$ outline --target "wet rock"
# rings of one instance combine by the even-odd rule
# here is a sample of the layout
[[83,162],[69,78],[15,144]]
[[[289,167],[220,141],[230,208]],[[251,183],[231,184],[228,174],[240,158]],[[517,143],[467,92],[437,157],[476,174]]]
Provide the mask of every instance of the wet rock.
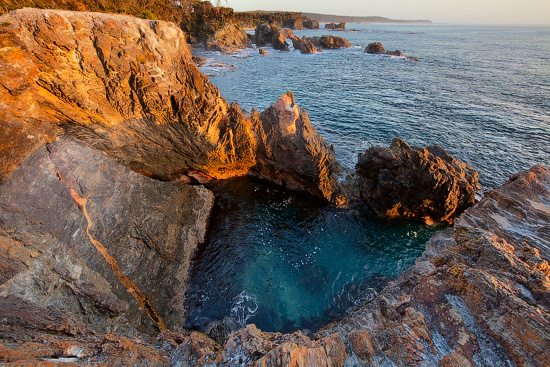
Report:
[[203,57],[196,56],[192,56],[192,59],[195,64],[199,67],[203,66],[207,61],[209,59],[207,59]]
[[228,24],[214,33],[213,39],[207,41],[205,46],[206,50],[213,51],[219,51],[225,53],[233,52],[242,49],[252,47],[252,44],[247,34],[239,25],[233,24]]
[[361,198],[379,214],[391,216],[405,216],[423,219],[427,221],[446,221],[451,222],[467,208],[475,203],[475,194],[479,189],[477,172],[468,165],[452,157],[442,148],[438,146],[432,146],[425,148],[410,147],[399,138],[395,138],[389,148],[369,148],[364,154],[360,154],[356,169],[357,175],[356,179]]
[[269,55],[268,54],[268,53],[265,49],[261,48],[259,50],[259,54],[265,56]]
[[382,44],[378,42],[373,42],[375,43],[371,43],[365,48],[365,52],[371,54],[381,54],[391,56],[400,57],[404,57],[408,60],[415,61],[419,61],[419,59],[411,56],[404,55],[398,50],[393,51],[385,50],[385,49]]

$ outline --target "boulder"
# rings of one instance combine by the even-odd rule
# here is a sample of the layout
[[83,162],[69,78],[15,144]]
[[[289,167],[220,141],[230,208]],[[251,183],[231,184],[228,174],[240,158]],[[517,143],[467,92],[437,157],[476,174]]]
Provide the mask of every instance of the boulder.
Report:
[[365,48],[365,52],[372,54],[382,54],[386,53],[386,51],[382,44],[378,42],[374,42],[374,43],[367,44],[369,45]]
[[477,172],[468,165],[452,157],[442,148],[438,146],[432,146],[425,148],[410,147],[399,138],[395,138],[389,148],[372,147],[367,150],[364,154],[360,154],[356,169],[356,179],[361,198],[379,214],[391,216],[403,216],[423,219],[427,221],[444,221],[451,222],[467,208],[475,203],[475,194],[479,189]]
[[303,20],[303,24],[304,28],[311,29],[319,29],[319,22],[315,20],[309,19],[304,21]]
[[265,49],[261,48],[259,50],[259,54],[265,56],[269,55],[268,54],[268,53]]
[[252,47],[252,44],[246,32],[238,24],[228,24],[219,30],[216,31],[212,39],[208,40],[205,45],[206,50],[213,51],[220,51],[226,53],[233,52],[240,49]]

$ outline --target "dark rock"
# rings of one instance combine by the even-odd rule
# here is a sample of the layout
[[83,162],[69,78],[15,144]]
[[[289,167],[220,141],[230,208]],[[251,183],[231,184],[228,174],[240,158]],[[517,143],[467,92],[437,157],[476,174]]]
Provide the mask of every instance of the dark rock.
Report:
[[207,61],[207,59],[203,57],[196,56],[192,56],[192,59],[195,64],[199,67],[203,66]]
[[331,30],[345,30],[346,22],[341,22],[343,23],[329,23],[325,24],[325,28]]
[[392,56],[403,57],[403,54],[398,50],[394,50],[396,51],[386,51],[386,55]]
[[240,49],[252,47],[252,44],[246,32],[239,26],[235,24],[228,24],[214,33],[213,38],[207,41],[205,46],[206,50],[213,51],[220,51],[226,53],[233,52]]
[[259,54],[265,56],[269,55],[268,54],[268,53],[265,49],[261,48],[259,50]]
[[255,32],[255,42],[258,47],[265,46],[272,43],[273,39],[280,30],[278,27],[272,27],[267,24],[261,24],[256,27]]
[[384,54],[386,51],[382,44],[378,42],[368,44],[365,50],[365,52],[372,54]]
[[479,189],[477,172],[468,165],[452,157],[442,148],[438,146],[433,146],[426,148],[411,148],[399,138],[395,138],[389,148],[369,148],[364,154],[360,154],[356,167],[357,183],[361,198],[378,213],[391,216],[406,216],[420,219],[451,222],[467,208],[475,203],[475,193]]

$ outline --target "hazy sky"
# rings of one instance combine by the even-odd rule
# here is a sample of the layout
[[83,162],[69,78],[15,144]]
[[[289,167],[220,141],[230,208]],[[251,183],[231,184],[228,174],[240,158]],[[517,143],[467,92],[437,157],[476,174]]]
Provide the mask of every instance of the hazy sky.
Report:
[[[237,11],[252,10],[279,10],[311,12],[340,15],[373,16],[382,16],[394,19],[427,19],[437,22],[446,23],[511,24],[550,24],[550,0],[380,0],[376,1],[352,0],[323,1],[315,0],[281,0],[275,1],[241,0],[220,0],[222,5],[232,7]],[[210,0],[215,4],[217,0]]]

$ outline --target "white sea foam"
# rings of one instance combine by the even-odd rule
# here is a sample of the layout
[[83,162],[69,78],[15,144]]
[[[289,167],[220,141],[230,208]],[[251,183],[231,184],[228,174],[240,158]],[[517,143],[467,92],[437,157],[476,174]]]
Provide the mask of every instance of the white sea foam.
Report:
[[258,308],[258,303],[255,296],[246,293],[246,291],[243,291],[236,296],[235,295],[233,302],[230,313],[230,316],[237,321],[239,327],[244,327],[247,325],[247,321],[257,312]]

